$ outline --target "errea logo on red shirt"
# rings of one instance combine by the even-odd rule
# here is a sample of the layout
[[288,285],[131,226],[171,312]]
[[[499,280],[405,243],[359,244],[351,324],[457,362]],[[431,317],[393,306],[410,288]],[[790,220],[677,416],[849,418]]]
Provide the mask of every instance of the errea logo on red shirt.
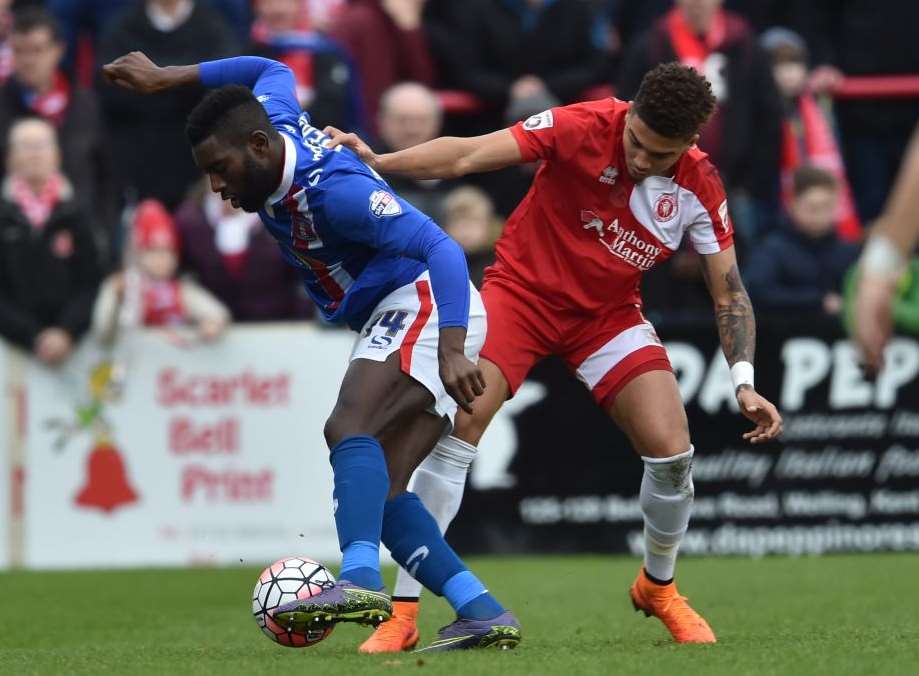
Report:
[[719,217],[723,231],[727,232],[729,228],[729,214],[727,200],[724,200],[720,205],[718,211]]

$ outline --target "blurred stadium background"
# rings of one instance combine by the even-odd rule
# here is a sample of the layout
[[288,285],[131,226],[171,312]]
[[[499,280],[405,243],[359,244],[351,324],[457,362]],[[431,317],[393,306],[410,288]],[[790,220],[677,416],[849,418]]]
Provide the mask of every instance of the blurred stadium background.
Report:
[[[525,0],[0,0],[0,142],[6,154],[0,208],[0,567],[0,673],[258,673],[287,668],[460,668],[472,673],[596,673],[676,670],[704,673],[919,673],[919,621],[914,610],[919,542],[919,278],[903,279],[886,367],[874,381],[864,378],[846,331],[852,265],[890,187],[919,113],[919,3],[907,0]],[[695,64],[713,80],[721,104],[703,142],[724,175],[747,283],[758,311],[757,385],[786,416],[785,437],[769,447],[747,447],[694,252],[683,250],[645,282],[646,311],[668,348],[688,410],[695,448],[695,515],[682,549],[681,584],[723,638],[714,650],[677,650],[658,628],[635,622],[624,595],[641,552],[640,460],[560,362],[544,361],[490,427],[471,473],[464,505],[448,537],[519,610],[528,633],[519,655],[418,662],[408,657],[357,663],[347,628],[310,652],[307,664],[263,640],[246,614],[256,571],[277,558],[298,553],[332,563],[339,555],[330,506],[331,473],[321,432],[351,349],[350,333],[321,323],[256,221],[205,194],[182,135],[184,117],[202,94],[195,89],[146,100],[101,84],[98,65],[136,48],[165,66],[251,52],[282,59],[298,74],[298,94],[315,122],[360,131],[380,149],[400,149],[444,133],[465,135],[497,129],[555,105],[615,94],[628,98],[649,66],[684,55],[667,22],[676,12],[689,19],[708,47]],[[471,273],[480,282],[502,222],[528,189],[532,166],[455,182],[392,180],[397,191],[433,216],[467,251]],[[146,238],[166,232],[183,291],[200,300],[165,312],[136,282]],[[809,164],[834,176],[837,212],[815,235],[795,218],[794,175]],[[447,608],[432,600],[422,625],[429,637]]]

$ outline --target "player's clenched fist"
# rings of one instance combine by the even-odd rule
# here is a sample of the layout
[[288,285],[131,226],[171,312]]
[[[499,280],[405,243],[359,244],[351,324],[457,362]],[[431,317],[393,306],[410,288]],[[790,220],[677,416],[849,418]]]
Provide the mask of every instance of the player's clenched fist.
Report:
[[743,438],[754,444],[764,443],[779,436],[782,431],[782,419],[775,406],[750,387],[746,386],[738,389],[737,398],[742,414],[756,424],[756,429],[743,434]]
[[170,86],[163,76],[164,69],[156,65],[143,52],[135,51],[122,56],[103,66],[103,74],[108,82],[127,88],[140,93],[148,94],[157,92]]

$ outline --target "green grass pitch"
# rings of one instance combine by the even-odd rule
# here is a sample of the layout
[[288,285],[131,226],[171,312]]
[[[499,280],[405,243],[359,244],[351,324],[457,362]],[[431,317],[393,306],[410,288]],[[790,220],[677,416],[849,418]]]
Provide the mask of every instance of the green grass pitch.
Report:
[[[777,674],[888,675],[919,674],[919,555],[861,555],[818,558],[686,559],[679,566],[681,591],[706,615],[721,640],[716,646],[676,646],[659,623],[633,611],[625,593],[639,565],[633,559],[601,557],[484,558],[471,560],[471,566],[524,623],[524,641],[516,651],[426,655],[359,656],[354,649],[370,630],[347,625],[338,627],[327,641],[303,651],[276,646],[259,632],[250,614],[250,596],[258,571],[251,568],[0,574],[0,674],[87,674],[195,674],[210,675],[253,674],[329,676],[376,674],[473,675],[690,674]],[[450,620],[449,607],[441,600],[429,596],[422,610],[422,642],[430,640],[438,627]]]

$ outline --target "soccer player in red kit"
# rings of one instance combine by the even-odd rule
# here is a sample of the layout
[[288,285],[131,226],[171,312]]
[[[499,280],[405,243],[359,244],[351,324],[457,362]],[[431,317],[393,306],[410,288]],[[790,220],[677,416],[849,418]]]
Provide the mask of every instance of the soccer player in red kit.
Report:
[[[753,389],[754,314],[737,267],[727,201],[719,173],[695,144],[716,103],[708,81],[693,69],[674,63],[658,66],[646,75],[633,103],[612,98],[550,109],[508,129],[473,138],[440,138],[397,153],[376,155],[356,136],[329,129],[334,143],[348,145],[376,170],[422,178],[450,178],[538,160],[541,164],[529,192],[510,218],[497,244],[497,261],[487,272],[481,292],[488,315],[488,330],[480,364],[486,380],[486,392],[474,402],[474,413],[458,416],[452,435],[442,438],[429,459],[454,470],[454,482],[416,472],[415,490],[445,529],[457,511],[468,464],[485,429],[505,400],[513,395],[537,360],[556,354],[591,391],[595,399],[628,436],[645,465],[639,498],[644,517],[645,562],[629,592],[635,609],[660,618],[678,643],[712,643],[717,639],[705,620],[680,596],[673,581],[677,549],[687,529],[694,495],[691,470],[693,452],[686,415],[667,353],[641,309],[640,282],[643,274],[674,253],[686,235],[701,257],[705,278],[713,300],[721,344],[729,364],[741,412],[756,425],[743,438],[757,444],[777,437],[782,421],[775,407]],[[382,625],[361,649],[368,652],[402,650],[416,641],[417,589],[400,570],[395,620]]]

